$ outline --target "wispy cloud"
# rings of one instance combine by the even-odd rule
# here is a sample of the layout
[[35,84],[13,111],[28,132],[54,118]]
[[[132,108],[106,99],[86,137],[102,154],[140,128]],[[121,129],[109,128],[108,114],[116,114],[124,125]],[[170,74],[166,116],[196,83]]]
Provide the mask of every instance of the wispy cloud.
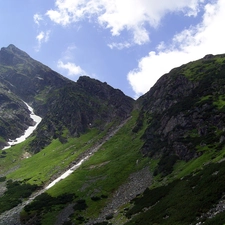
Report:
[[48,10],[46,14],[53,22],[65,26],[83,19],[84,18],[94,18],[104,29],[110,29],[112,36],[118,36],[125,30],[131,33],[133,37],[132,42],[139,45],[143,44],[150,41],[150,37],[145,25],[149,25],[154,28],[158,26],[162,18],[169,12],[180,12],[187,16],[196,16],[199,10],[200,5],[205,0],[172,0],[168,1],[148,0],[109,0],[68,0],[64,1],[60,0],[55,0],[55,9]]
[[149,90],[150,87],[153,86],[160,76],[168,72],[173,68],[185,63],[204,57],[204,55],[211,53],[214,54],[224,53],[225,49],[224,45],[225,35],[222,29],[224,25],[225,17],[224,11],[225,11],[225,0],[218,0],[211,3],[206,4],[204,8],[204,13],[201,22],[197,25],[184,30],[174,36],[170,43],[160,43],[155,51],[151,51],[148,55],[140,59],[137,68],[129,72],[127,78],[130,84],[135,92],[137,97]]
[[65,63],[60,60],[59,60],[57,64],[57,67],[60,69],[66,70],[67,72],[67,76],[71,78],[74,78],[81,75],[85,75],[86,74],[84,70],[79,66],[78,67],[75,63],[69,62],[67,62]]
[[43,21],[43,19],[42,15],[38,14],[35,14],[33,17],[35,24],[40,25],[40,21]]
[[121,50],[125,48],[127,48],[131,47],[131,43],[128,42],[118,43],[113,42],[113,43],[108,44],[108,46],[110,49],[114,49],[115,48]]
[[60,58],[64,61],[70,61],[74,60],[74,57],[76,53],[75,54],[75,50],[78,48],[73,44],[70,44],[66,49],[66,50],[62,52],[62,57]]
[[43,43],[47,43],[49,39],[50,34],[50,30],[49,30],[45,32],[43,31],[41,31],[36,37],[37,42],[38,40],[38,44],[35,49],[37,51],[39,51]]

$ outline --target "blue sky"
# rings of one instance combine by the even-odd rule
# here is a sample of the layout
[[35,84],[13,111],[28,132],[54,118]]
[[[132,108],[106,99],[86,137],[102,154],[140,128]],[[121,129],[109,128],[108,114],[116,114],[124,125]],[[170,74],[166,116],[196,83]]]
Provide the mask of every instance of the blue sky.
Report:
[[121,89],[125,94],[135,98],[147,92],[162,75],[168,72],[173,68],[183,64],[203,57],[207,54],[216,54],[225,53],[225,34],[224,29],[225,13],[225,0],[219,0],[47,0],[9,0],[5,1],[0,0],[0,47],[6,47],[10,44],[14,44],[32,57],[72,80],[76,81],[81,75],[87,75],[107,83],[115,88]]

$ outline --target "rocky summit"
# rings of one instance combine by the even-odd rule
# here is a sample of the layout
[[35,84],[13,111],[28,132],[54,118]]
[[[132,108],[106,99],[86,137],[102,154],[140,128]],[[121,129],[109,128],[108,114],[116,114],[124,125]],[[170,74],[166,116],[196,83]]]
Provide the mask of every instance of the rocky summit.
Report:
[[207,55],[201,59],[180,66],[163,75],[146,94],[135,100],[123,94],[123,92],[95,79],[83,75],[75,82],[66,78],[47,67],[13,45],[0,50],[0,148],[3,149],[9,141],[21,136],[28,127],[36,125],[26,104],[33,108],[35,114],[42,118],[34,132],[24,141],[0,152],[0,225],[40,225],[108,224],[122,225],[178,224],[182,225],[199,224],[225,224],[224,184],[225,164],[225,55]]

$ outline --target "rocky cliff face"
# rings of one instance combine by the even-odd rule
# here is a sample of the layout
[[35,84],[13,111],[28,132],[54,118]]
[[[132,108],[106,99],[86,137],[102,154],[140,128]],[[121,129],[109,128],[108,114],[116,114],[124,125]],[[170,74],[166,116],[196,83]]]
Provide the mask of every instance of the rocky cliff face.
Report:
[[[143,154],[151,157],[158,156],[162,159],[159,163],[158,171],[166,174],[171,172],[173,164],[179,159],[187,161],[200,155],[207,148],[213,147],[219,150],[224,145],[225,127],[224,116],[225,104],[225,55],[207,57],[200,60],[182,66],[173,70],[159,79],[155,86],[146,94],[138,100],[142,105],[141,116],[148,118],[148,126],[143,137],[145,142],[141,150]],[[141,118],[139,118],[139,127],[141,123]]]
[[65,86],[58,90],[58,89],[51,93],[48,98],[47,101],[49,107],[46,115],[37,130],[37,135],[35,140],[31,144],[32,152],[38,152],[43,147],[50,143],[53,138],[58,138],[63,142],[65,142],[67,137],[63,133],[67,128],[69,132],[69,136],[77,137],[85,132],[89,128],[93,128],[104,129],[105,126],[111,122],[115,121],[120,122],[128,117],[132,110],[134,100],[126,96],[120,91],[113,88],[106,84],[88,77],[80,77],[77,83]]
[[28,127],[34,125],[33,121],[30,117],[30,113],[25,104],[22,100],[15,95],[5,86],[1,84],[0,85],[0,138],[0,149],[4,147],[6,143],[9,139],[14,139],[21,135]]
[[44,116],[47,110],[45,104],[46,97],[54,90],[72,82],[59,74],[53,71],[48,67],[33,59],[27,54],[14,46],[15,45],[10,45],[6,48],[2,48],[0,52],[0,82],[2,83],[10,90],[19,97],[34,107],[35,111],[40,115]]

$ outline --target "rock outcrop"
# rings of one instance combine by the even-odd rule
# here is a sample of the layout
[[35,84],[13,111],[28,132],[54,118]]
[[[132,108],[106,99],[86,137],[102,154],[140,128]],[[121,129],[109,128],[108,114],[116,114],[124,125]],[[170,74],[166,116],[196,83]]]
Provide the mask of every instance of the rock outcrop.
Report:
[[143,117],[148,118],[148,126],[143,136],[144,144],[141,150],[143,154],[152,157],[160,157],[158,172],[166,174],[172,172],[172,167],[177,159],[188,161],[201,155],[205,148],[212,146],[220,150],[224,144],[225,118],[224,112],[225,101],[224,97],[225,91],[225,55],[205,57],[201,60],[187,64],[172,70],[159,79],[157,83],[150,90],[136,102],[142,107],[140,115],[139,121],[135,130],[142,126]]

